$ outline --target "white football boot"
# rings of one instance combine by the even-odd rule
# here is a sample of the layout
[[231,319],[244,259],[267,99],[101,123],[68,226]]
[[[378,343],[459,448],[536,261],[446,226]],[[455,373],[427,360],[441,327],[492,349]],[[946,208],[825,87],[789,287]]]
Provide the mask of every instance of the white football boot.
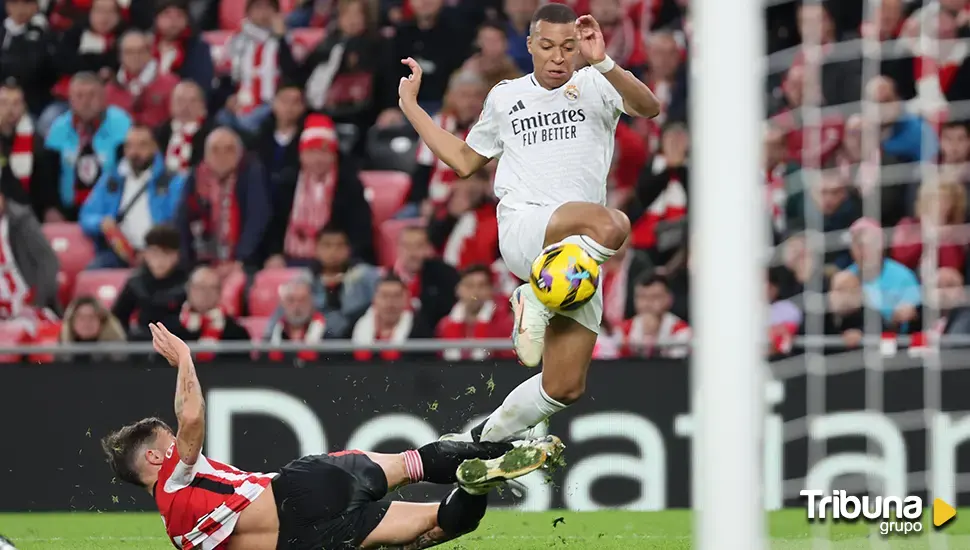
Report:
[[520,363],[528,367],[536,367],[541,363],[544,346],[545,331],[554,313],[538,300],[529,282],[517,287],[510,297],[510,303],[513,311],[514,325],[512,333],[512,338],[515,351]]

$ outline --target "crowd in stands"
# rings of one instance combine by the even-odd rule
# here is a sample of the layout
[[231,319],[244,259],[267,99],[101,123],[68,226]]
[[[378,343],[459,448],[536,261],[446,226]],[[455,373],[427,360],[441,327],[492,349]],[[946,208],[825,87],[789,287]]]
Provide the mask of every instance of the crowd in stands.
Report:
[[[499,257],[492,182],[494,163],[464,181],[420,143],[397,108],[397,82],[406,72],[399,59],[413,56],[425,70],[420,102],[442,127],[464,138],[494,84],[532,72],[526,41],[535,0],[6,0],[0,50],[0,344],[148,340],[147,323],[160,320],[189,340],[315,341],[346,338],[362,345],[426,338],[479,339],[508,338],[512,324],[505,299],[517,283]],[[767,8],[770,66],[784,65],[768,77],[764,153],[765,222],[779,251],[766,276],[770,353],[787,353],[795,335],[822,331],[856,347],[865,331],[907,334],[970,332],[963,282],[968,272],[967,189],[970,184],[970,42],[970,0],[881,0],[870,21],[860,0],[782,4]],[[604,317],[597,357],[685,357],[689,352],[687,213],[691,194],[687,64],[693,38],[689,0],[558,0],[595,17],[603,28],[610,57],[642,78],[662,101],[662,113],[653,120],[620,120],[609,182],[608,204],[628,214],[634,229],[626,245],[603,267]],[[839,50],[883,42],[886,54],[872,66]],[[506,356],[507,352],[456,349],[440,353],[446,361]],[[356,352],[361,360],[396,359],[400,351]],[[876,117],[861,117],[862,99],[875,103]],[[49,354],[4,360],[44,361]],[[925,302],[943,315],[922,315]]]

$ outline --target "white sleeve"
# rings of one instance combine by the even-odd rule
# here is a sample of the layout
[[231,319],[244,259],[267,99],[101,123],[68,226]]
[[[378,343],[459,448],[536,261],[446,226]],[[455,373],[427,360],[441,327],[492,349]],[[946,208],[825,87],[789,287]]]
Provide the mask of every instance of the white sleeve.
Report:
[[612,84],[608,81],[604,75],[594,68],[590,67],[586,69],[592,74],[593,80],[603,99],[605,106],[609,108],[613,117],[619,117],[620,114],[627,114],[624,108],[624,101],[621,95]]
[[494,87],[492,93],[486,98],[480,118],[470,130],[465,140],[466,144],[478,154],[489,159],[499,157],[504,149],[500,133],[500,121],[498,117],[498,112],[495,106]]

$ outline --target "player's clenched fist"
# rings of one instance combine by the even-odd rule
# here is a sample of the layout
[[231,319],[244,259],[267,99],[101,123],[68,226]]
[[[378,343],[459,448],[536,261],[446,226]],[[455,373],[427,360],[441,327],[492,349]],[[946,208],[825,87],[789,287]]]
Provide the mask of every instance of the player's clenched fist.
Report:
[[412,73],[407,77],[401,78],[399,86],[399,102],[403,108],[403,102],[409,102],[416,103],[418,94],[420,89],[421,80],[423,72],[419,64],[412,58],[402,59],[401,63],[408,66]]
[[604,37],[599,24],[591,15],[583,15],[576,20],[576,26],[580,41],[579,44],[580,52],[589,64],[594,65],[602,61],[606,58],[606,46]]

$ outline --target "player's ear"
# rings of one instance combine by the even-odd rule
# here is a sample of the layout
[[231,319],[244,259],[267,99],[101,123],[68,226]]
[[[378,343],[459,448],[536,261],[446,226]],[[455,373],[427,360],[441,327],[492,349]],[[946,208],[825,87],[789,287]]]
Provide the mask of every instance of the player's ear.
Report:
[[530,35],[526,38],[527,46],[527,50],[530,54],[530,56],[533,52],[532,51],[532,37],[530,32]]
[[161,465],[164,459],[164,455],[159,451],[155,449],[145,449],[145,458],[148,463],[154,465]]

